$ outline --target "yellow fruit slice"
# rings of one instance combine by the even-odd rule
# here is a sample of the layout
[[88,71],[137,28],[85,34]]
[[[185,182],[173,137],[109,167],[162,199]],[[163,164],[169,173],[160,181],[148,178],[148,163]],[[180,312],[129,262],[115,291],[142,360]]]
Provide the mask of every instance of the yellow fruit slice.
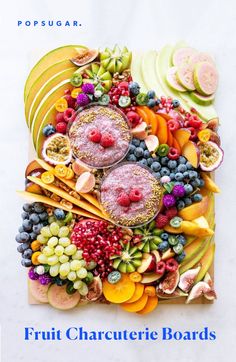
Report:
[[154,297],[149,297],[147,302],[145,306],[142,310],[138,311],[137,313],[141,315],[147,314],[151,312],[157,307],[158,303],[158,297],[156,296],[152,296]]
[[42,172],[41,179],[44,184],[50,184],[54,182],[54,176],[52,172],[51,171],[47,171],[43,173]]
[[131,281],[128,275],[126,274],[122,274],[121,278],[117,283],[113,284],[110,284],[106,279],[103,283],[103,293],[106,299],[111,302],[117,304],[125,302],[131,298],[135,291],[135,283]]
[[67,166],[66,166],[63,164],[59,164],[55,166],[54,171],[56,177],[59,177],[64,178],[67,174],[67,170],[68,170]]
[[145,306],[148,300],[148,295],[144,293],[141,298],[140,298],[136,301],[132,303],[125,303],[121,304],[122,309],[123,309],[128,312],[137,312],[143,309]]
[[145,294],[146,294],[150,297],[154,297],[156,294],[156,290],[154,286],[146,286],[145,288],[145,292],[144,290]]
[[128,303],[132,303],[136,301],[141,298],[144,292],[144,285],[140,283],[135,283],[135,291],[133,295],[130,299],[125,302]]

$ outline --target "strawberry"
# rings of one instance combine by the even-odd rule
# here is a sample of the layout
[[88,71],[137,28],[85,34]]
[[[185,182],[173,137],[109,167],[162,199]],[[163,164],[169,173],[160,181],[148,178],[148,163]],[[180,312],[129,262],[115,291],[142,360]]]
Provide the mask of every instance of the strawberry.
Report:
[[117,201],[117,202],[120,206],[127,207],[130,205],[130,199],[128,195],[129,194],[127,194],[124,192],[123,192],[118,196]]
[[90,131],[88,136],[89,140],[95,143],[99,143],[101,139],[101,134],[99,130],[98,129],[94,129]]
[[58,122],[56,126],[56,131],[59,133],[65,134],[67,129],[67,123],[63,121],[59,122]]
[[175,207],[171,207],[171,208],[166,210],[165,214],[168,218],[168,220],[170,220],[174,217],[177,216],[178,212],[177,208]]
[[130,191],[129,195],[129,199],[133,202],[137,202],[140,201],[143,197],[142,193],[141,192],[138,188],[134,188]]
[[169,220],[167,216],[163,214],[158,214],[157,218],[156,219],[156,224],[157,228],[161,229],[168,224]]
[[100,142],[100,145],[104,147],[105,148],[106,148],[110,147],[114,145],[115,141],[114,137],[110,134],[106,132],[103,134],[102,134]]

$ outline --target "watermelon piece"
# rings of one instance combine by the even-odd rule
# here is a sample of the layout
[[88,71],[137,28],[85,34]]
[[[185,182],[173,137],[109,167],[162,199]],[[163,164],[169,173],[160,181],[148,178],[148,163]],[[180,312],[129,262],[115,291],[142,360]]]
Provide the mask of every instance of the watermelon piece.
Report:
[[38,302],[43,303],[48,303],[48,295],[47,297],[48,290],[50,285],[43,285],[37,280],[33,280],[29,279],[29,287],[30,293],[34,299],[35,298]]
[[174,67],[176,66],[169,68],[167,73],[166,76],[166,80],[169,86],[173,88],[175,90],[181,92],[186,92],[186,88],[183,87],[179,82],[176,76],[176,73],[178,69],[178,67]]
[[194,83],[197,90],[200,94],[208,96],[214,94],[216,91],[218,83],[218,73],[215,66],[212,64],[208,62],[202,62],[195,65],[194,72]]
[[68,310],[72,309],[77,306],[80,300],[80,295],[77,291],[73,294],[68,294],[66,291],[66,285],[64,286],[58,286],[54,284],[49,287],[47,295],[49,304],[53,307],[60,310]]
[[177,48],[173,53],[172,58],[172,62],[174,66],[183,66],[189,63],[190,59],[195,55],[198,54],[197,50],[193,49],[195,48],[187,47],[180,47],[182,48]]
[[191,97],[193,101],[201,105],[206,106],[212,104],[214,100],[215,96],[215,94],[209,95],[210,96],[205,96],[195,91],[190,93],[190,97]]
[[215,63],[213,59],[208,53],[200,52],[196,54],[191,57],[190,58],[189,62],[194,65],[199,63],[202,62],[207,62],[211,64],[215,65]]
[[186,64],[185,66],[179,67],[176,73],[177,79],[181,85],[185,88],[190,91],[194,91],[195,90],[194,75],[194,66],[190,64]]

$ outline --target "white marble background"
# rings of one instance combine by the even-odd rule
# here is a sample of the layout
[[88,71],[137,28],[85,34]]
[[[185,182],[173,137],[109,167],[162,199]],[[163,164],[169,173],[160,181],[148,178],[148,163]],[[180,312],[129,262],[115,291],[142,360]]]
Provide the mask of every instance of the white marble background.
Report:
[[[7,362],[83,361],[92,362],[97,360],[119,362],[166,361],[170,362],[179,361],[184,362],[233,360],[236,352],[236,334],[235,251],[235,188],[236,180],[235,165],[236,113],[235,108],[236,86],[236,47],[235,34],[236,12],[235,1],[199,0],[194,2],[189,0],[171,1],[149,0],[85,1],[40,0],[8,0],[1,4],[0,18],[1,22],[0,47],[1,80],[0,85],[1,102],[0,115],[1,120],[0,141],[1,164],[0,168],[1,212],[1,262],[0,266],[1,288],[2,361]],[[31,306],[27,304],[27,291],[25,271],[20,265],[20,258],[16,251],[16,245],[14,238],[20,219],[21,200],[16,196],[15,190],[24,188],[24,170],[27,163],[28,151],[28,131],[24,120],[23,103],[23,86],[28,72],[38,57],[53,48],[66,44],[81,43],[92,47],[112,45],[116,42],[127,45],[132,49],[142,49],[159,48],[169,42],[175,43],[182,38],[196,48],[211,52],[216,58],[220,74],[220,83],[216,104],[222,126],[220,131],[225,152],[225,162],[217,173],[216,179],[222,190],[216,201],[217,215],[216,241],[217,245],[215,265],[216,288],[218,293],[218,299],[214,305],[183,305],[161,306],[152,314],[143,318],[133,315],[125,314],[117,307],[91,306],[67,314],[52,309],[47,306]],[[198,330],[206,326],[217,333],[216,341],[200,342],[79,342],[27,342],[23,340],[24,326],[33,326],[39,329],[54,327],[64,329],[70,326],[83,326],[89,329],[142,329],[147,326],[151,329],[159,329],[164,326],[170,326],[178,330]],[[44,28],[17,29],[16,23],[19,18],[28,19],[79,19],[83,26],[79,29],[54,28],[49,31]]]

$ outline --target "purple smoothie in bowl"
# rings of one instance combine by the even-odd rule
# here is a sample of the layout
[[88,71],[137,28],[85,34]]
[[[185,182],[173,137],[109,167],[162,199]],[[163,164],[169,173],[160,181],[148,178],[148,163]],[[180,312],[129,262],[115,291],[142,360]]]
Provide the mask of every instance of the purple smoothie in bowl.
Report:
[[89,166],[95,168],[105,168],[110,167],[119,162],[125,157],[128,151],[131,138],[131,134],[125,115],[113,106],[90,105],[79,112],[69,131],[69,137],[74,156]]
[[159,182],[147,168],[135,163],[129,162],[131,163],[123,163],[110,170],[104,178],[101,185],[100,201],[105,211],[114,223],[121,226],[132,227],[140,226],[152,220],[156,216],[160,209],[162,196],[162,188]]

